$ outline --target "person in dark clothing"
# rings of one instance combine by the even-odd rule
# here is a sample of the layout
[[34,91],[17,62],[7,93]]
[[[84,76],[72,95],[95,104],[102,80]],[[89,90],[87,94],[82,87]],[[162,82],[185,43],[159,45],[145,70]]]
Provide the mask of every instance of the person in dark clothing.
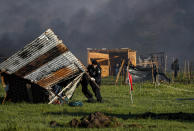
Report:
[[178,59],[177,59],[172,63],[171,68],[173,71],[174,69],[174,77],[175,79],[178,75],[179,67]]
[[94,92],[98,102],[102,102],[102,98],[101,95],[100,90],[94,83],[95,81],[98,85],[99,87],[101,84],[101,68],[99,64],[98,64],[96,60],[93,60],[91,65],[88,65],[87,70],[88,70],[88,74],[91,76],[91,80],[85,73],[83,76],[81,82],[82,87],[82,91],[87,98],[88,98],[88,102],[93,102],[94,100],[93,101],[93,96],[91,92],[88,89],[88,85],[89,83],[93,91]]
[[115,75],[116,77],[119,71],[119,63],[117,63],[115,67]]
[[157,67],[154,63],[153,66],[153,71],[154,83],[157,83],[158,82],[157,79],[158,72]]

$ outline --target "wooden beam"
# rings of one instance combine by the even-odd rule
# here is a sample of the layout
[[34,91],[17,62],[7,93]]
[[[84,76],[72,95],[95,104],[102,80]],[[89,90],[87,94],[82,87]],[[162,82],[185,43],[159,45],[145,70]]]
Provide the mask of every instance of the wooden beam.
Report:
[[[65,87],[57,95],[55,95],[55,97],[48,104],[52,104],[57,98],[60,98],[58,96],[60,96],[62,93],[65,92],[65,90],[67,90],[69,88],[75,85],[76,86],[80,80],[84,73],[82,73],[78,76],[71,82]],[[75,84],[76,84],[76,85]],[[67,97],[67,96],[66,97]]]
[[118,83],[119,77],[121,73],[123,66],[125,62],[125,60],[123,60],[121,65],[119,69],[119,71],[116,78],[115,85]]

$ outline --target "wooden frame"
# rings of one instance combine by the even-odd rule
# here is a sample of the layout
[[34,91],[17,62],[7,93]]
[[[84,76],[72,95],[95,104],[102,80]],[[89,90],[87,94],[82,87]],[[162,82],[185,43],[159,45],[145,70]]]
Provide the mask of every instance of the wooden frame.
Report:
[[74,91],[80,81],[84,73],[82,73],[79,75],[71,82],[65,87],[57,94],[53,93],[53,92],[49,90],[48,89],[49,93],[51,93],[53,98],[50,100],[48,104],[52,104],[53,102],[59,98],[63,100],[65,102],[66,102],[65,99],[66,98],[68,98],[69,99],[67,95],[63,97],[61,97],[61,94],[64,92],[66,92],[72,88],[73,88]]
[[102,71],[102,77],[109,77],[107,76],[115,74],[113,73],[111,61],[116,58],[120,57],[122,56],[111,56],[112,53],[120,54],[118,53],[125,54],[126,52],[126,58],[130,60],[135,67],[136,65],[136,51],[132,50],[128,48],[112,49],[93,49],[89,48],[87,49],[88,53],[88,64],[91,64],[91,59],[95,59],[99,62],[101,62],[107,60],[108,62],[109,63],[105,66],[106,65],[101,65]]

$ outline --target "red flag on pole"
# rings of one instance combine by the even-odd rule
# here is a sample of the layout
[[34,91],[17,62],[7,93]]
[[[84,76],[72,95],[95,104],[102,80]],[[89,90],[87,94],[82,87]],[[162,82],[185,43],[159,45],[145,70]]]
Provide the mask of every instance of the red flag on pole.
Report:
[[131,84],[131,90],[133,90],[132,80],[132,76],[130,74],[128,70],[129,83]]
[[129,72],[129,66],[127,66],[127,69],[129,81],[129,85],[131,86],[130,91],[131,101],[132,105],[133,103],[132,90],[133,90],[132,79],[132,77]]

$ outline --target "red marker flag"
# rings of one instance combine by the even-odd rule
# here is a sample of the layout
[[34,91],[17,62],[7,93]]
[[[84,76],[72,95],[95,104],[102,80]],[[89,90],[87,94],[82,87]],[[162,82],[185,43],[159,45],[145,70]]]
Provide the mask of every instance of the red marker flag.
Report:
[[129,83],[131,84],[131,90],[133,90],[132,80],[132,76],[130,74],[128,70]]

